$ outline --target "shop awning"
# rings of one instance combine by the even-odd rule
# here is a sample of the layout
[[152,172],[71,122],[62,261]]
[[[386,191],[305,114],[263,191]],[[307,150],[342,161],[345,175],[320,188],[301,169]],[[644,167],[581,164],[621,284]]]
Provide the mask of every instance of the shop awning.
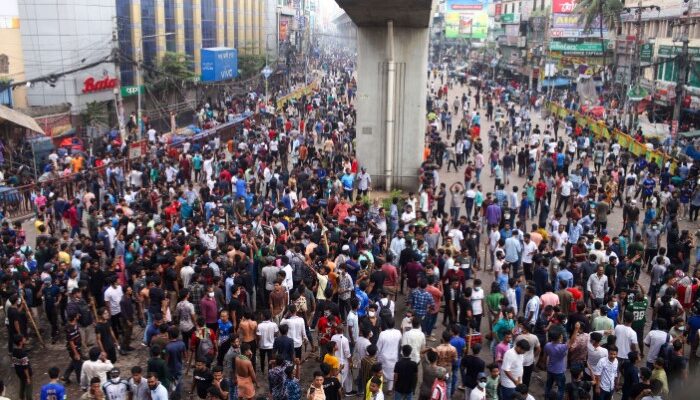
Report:
[[700,130],[692,130],[694,131],[683,132],[679,132],[679,135],[682,137],[689,139],[693,139],[697,137],[700,137]]
[[35,120],[31,117],[13,109],[0,105],[0,122],[4,121],[8,121],[15,124],[26,128],[38,133],[45,134],[43,130]]

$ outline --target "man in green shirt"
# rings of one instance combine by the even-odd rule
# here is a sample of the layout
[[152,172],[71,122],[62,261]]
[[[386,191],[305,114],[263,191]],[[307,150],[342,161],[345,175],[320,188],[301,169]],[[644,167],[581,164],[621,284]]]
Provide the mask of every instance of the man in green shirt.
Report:
[[[627,309],[633,313],[634,319],[631,326],[637,335],[638,343],[643,343],[644,333],[644,329],[646,321],[646,315],[649,304],[649,301],[643,289],[639,283],[635,283],[632,291],[628,296],[628,304]],[[639,346],[639,351],[641,356],[644,356],[644,346]]]
[[629,259],[628,265],[629,265],[634,269],[635,273],[634,278],[636,282],[639,278],[641,270],[642,259],[644,252],[644,246],[641,241],[641,235],[637,234],[634,241],[630,244],[628,249],[627,256]]

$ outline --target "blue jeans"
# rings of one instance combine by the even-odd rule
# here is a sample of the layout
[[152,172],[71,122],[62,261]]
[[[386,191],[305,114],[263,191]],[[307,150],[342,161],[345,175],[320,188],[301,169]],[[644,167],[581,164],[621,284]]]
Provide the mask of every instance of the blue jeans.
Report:
[[423,320],[422,326],[424,334],[427,336],[430,336],[433,330],[436,323],[437,318],[437,314],[434,314],[428,313]]
[[413,400],[413,393],[403,394],[398,392],[394,392],[394,400]]
[[566,380],[565,373],[555,373],[547,372],[547,377],[545,389],[545,393],[550,393],[552,388],[555,382],[557,384],[558,394],[557,399],[562,400],[564,395]]
[[499,400],[511,400],[512,396],[514,395],[516,391],[515,388],[507,388],[501,385],[499,385]]
[[147,343],[147,333],[148,327],[150,327],[151,326],[153,322],[151,313],[147,311],[145,312],[147,317],[146,329],[144,329],[143,338],[143,343]]

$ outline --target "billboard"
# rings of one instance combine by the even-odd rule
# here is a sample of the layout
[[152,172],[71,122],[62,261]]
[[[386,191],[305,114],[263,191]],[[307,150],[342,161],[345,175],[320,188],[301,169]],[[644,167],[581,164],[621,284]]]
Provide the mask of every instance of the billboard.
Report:
[[552,0],[552,12],[555,14],[568,14],[572,13],[574,9],[576,4],[575,0]]
[[601,56],[603,53],[603,49],[610,50],[612,43],[606,40],[605,43],[605,47],[599,40],[586,40],[582,38],[577,39],[557,40],[555,39],[551,40],[549,46],[549,50],[552,51],[560,52],[564,55],[595,56]]
[[232,48],[217,47],[215,48],[205,48],[201,49],[201,81],[206,82],[220,81],[234,78],[238,76],[238,67],[237,50]]
[[484,9],[485,4],[489,1],[475,0],[447,0],[446,3],[445,13],[465,13],[473,11],[478,11]]
[[445,19],[445,38],[460,38],[483,39],[487,38],[489,18],[487,11],[480,11],[475,13],[456,13],[454,12],[446,14]]

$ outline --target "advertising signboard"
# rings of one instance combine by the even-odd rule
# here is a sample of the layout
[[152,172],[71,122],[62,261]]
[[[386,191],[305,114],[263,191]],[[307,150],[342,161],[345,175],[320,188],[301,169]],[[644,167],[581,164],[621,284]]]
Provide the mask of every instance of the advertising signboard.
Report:
[[652,61],[654,50],[654,44],[650,43],[644,43],[646,44],[642,44],[640,51],[640,61],[643,63],[651,63]]
[[445,38],[461,38],[486,39],[487,35],[489,18],[487,11],[478,11],[480,12],[467,14],[453,13],[446,14],[445,19]]
[[574,9],[576,4],[575,0],[552,0],[552,12],[555,14],[560,13],[564,14],[568,14],[572,13]]
[[214,48],[205,48],[201,49],[201,81],[206,82],[219,81],[228,79],[232,79],[238,76],[238,67],[237,50],[232,48],[218,47]]
[[480,0],[447,0],[446,3],[445,13],[463,13],[473,11],[478,11],[484,9],[484,1]]
[[[600,41],[577,39],[573,40],[552,40],[550,43],[550,51],[555,51],[560,52],[565,55],[574,55],[587,56],[602,55],[603,48]],[[608,46],[608,41],[605,41],[606,49]]]

